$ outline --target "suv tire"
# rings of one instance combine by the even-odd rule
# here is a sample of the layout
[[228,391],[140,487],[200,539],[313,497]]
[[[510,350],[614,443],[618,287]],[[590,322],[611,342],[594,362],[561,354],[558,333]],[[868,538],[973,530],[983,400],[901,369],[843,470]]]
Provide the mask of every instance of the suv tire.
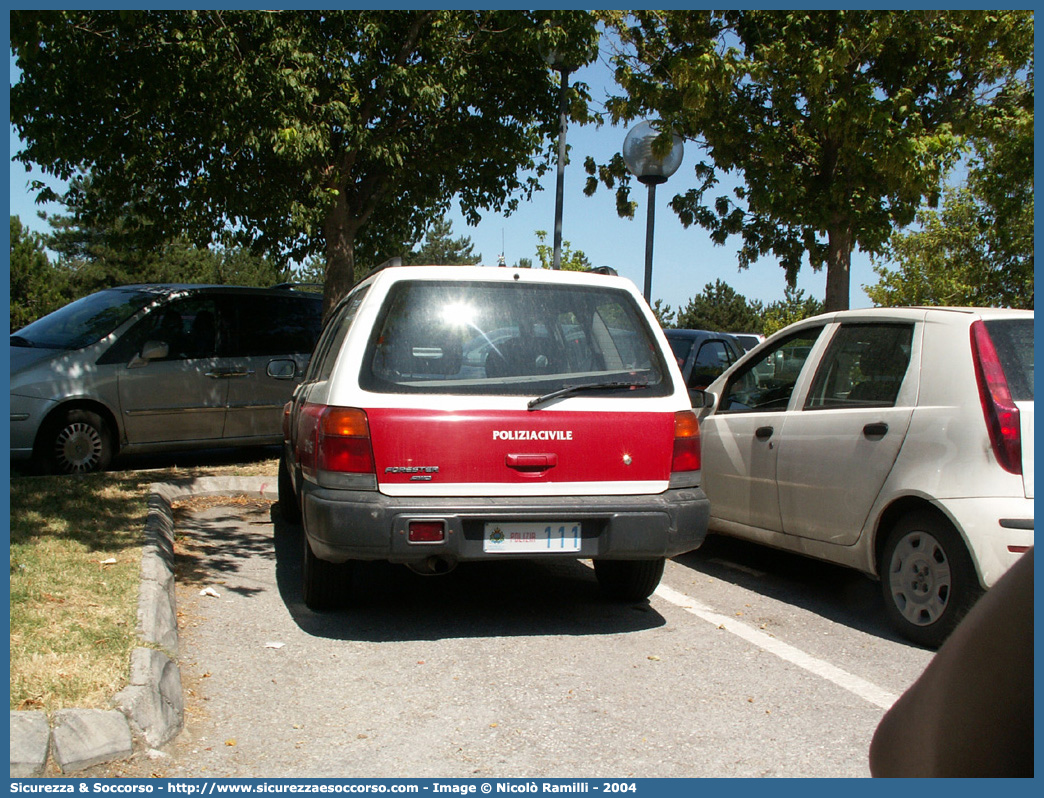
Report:
[[881,556],[879,570],[886,611],[895,628],[906,638],[925,647],[935,648],[942,644],[963,617],[983,593],[968,551],[951,524],[934,512],[918,511],[902,516],[889,535]]
[[597,559],[593,561],[596,577],[602,591],[610,598],[629,601],[638,601],[646,599],[654,592],[662,577],[665,566],[666,558],[658,558],[650,560],[601,560]]
[[303,547],[302,570],[302,592],[305,605],[313,611],[323,611],[341,608],[346,604],[351,586],[353,574],[353,565],[351,561],[343,563],[333,563],[316,557],[309,543],[306,535],[302,533]]
[[300,505],[291,481],[285,454],[280,455],[277,480],[278,504],[282,518],[287,524],[300,525],[302,518]]

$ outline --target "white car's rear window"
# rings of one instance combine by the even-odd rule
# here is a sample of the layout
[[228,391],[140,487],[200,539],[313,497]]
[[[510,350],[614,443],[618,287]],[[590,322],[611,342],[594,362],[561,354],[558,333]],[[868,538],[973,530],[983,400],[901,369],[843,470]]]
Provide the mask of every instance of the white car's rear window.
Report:
[[1008,384],[1009,391],[1015,401],[1034,401],[1034,330],[1032,317],[1019,319],[995,319],[986,321],[986,326],[1000,359]]

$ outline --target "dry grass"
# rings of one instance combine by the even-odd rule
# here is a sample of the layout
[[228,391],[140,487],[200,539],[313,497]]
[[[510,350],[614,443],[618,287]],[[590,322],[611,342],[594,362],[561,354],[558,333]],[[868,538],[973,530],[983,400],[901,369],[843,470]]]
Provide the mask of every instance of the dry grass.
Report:
[[198,476],[235,475],[276,475],[277,462],[265,452],[265,459],[242,464],[118,472],[76,477],[31,477],[12,474],[10,494],[11,522],[10,570],[11,628],[10,709],[41,709],[48,712],[67,707],[108,708],[111,696],[126,684],[130,653],[140,643],[136,631],[142,533],[146,517],[148,486],[154,482]]

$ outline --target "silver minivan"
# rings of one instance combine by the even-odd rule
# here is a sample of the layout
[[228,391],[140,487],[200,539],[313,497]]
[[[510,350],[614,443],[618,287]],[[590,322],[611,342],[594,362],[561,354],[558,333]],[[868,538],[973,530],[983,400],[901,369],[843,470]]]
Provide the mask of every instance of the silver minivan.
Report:
[[321,295],[282,287],[274,289],[167,284],[112,287],[80,299],[12,333],[10,345],[11,460],[33,460],[46,471],[76,473],[103,470],[117,452],[138,453],[195,448],[277,444],[281,439],[281,410],[302,375],[321,328]]

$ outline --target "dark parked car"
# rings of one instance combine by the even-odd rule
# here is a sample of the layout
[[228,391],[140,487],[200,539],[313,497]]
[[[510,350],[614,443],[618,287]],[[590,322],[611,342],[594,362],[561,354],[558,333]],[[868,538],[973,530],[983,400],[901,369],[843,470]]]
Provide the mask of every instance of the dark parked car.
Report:
[[731,334],[704,330],[682,329],[668,329],[664,332],[680,367],[687,386],[690,391],[704,389],[744,354],[744,349]]
[[188,285],[136,285],[107,289],[75,301],[10,335],[11,460],[36,460],[45,470],[70,473],[103,470],[117,452],[147,452],[194,448],[277,444],[281,439],[281,410],[303,373],[321,328],[321,295],[286,289]]

